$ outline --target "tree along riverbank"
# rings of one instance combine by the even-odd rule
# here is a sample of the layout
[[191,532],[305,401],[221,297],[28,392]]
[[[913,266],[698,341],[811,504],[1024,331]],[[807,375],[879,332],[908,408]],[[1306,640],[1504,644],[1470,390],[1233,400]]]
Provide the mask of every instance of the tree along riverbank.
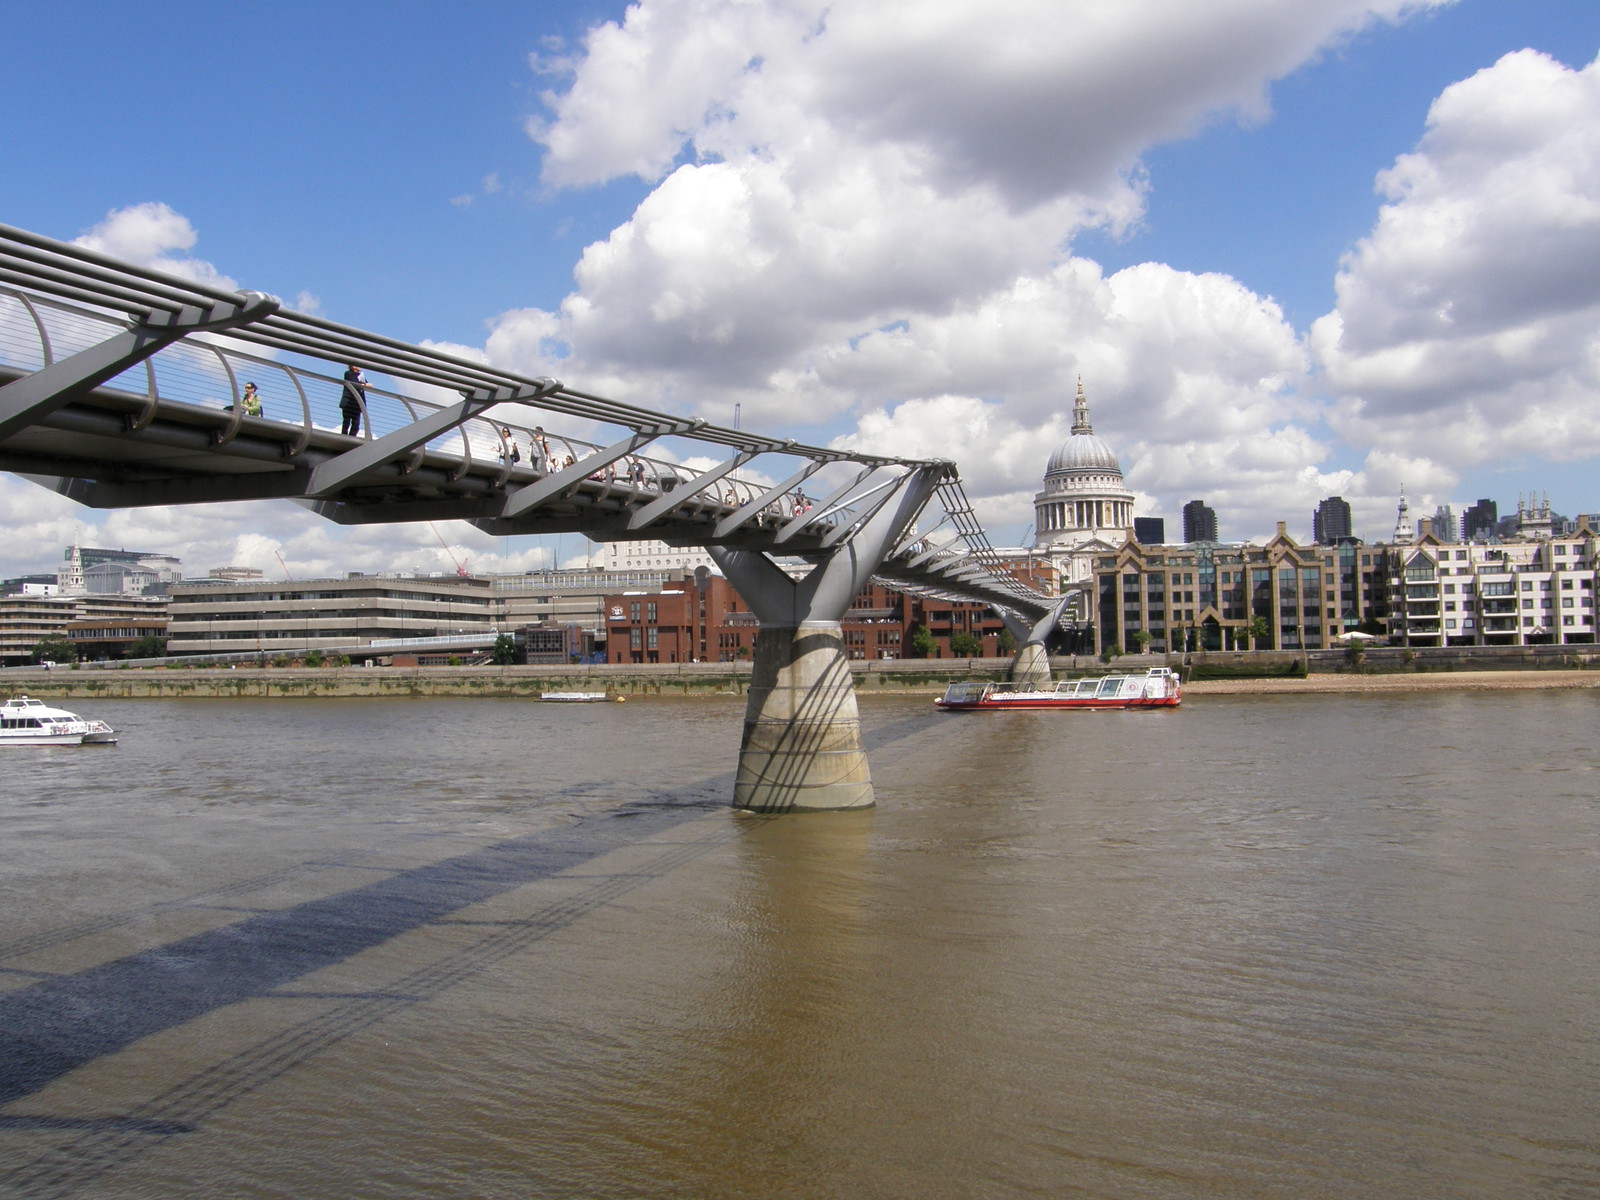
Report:
[[[364,697],[469,696],[537,698],[547,692],[601,692],[624,697],[745,694],[753,673],[749,662],[734,663],[550,666],[400,667],[137,667],[115,664],[44,668],[13,668],[0,671],[0,694],[26,693],[43,698]],[[1056,679],[1169,666],[1182,670],[1189,695],[1258,692],[1365,692],[1398,688],[1481,687],[1600,687],[1600,654],[1573,652],[1584,648],[1550,647],[1563,653],[1458,655],[1446,650],[1403,652],[1395,649],[1348,657],[1343,651],[1194,655],[1187,663],[1179,656],[1129,655],[1109,665],[1090,657],[1052,659]],[[852,671],[859,693],[940,693],[951,682],[964,679],[1004,680],[1011,665],[1009,659],[907,660],[853,662]]]

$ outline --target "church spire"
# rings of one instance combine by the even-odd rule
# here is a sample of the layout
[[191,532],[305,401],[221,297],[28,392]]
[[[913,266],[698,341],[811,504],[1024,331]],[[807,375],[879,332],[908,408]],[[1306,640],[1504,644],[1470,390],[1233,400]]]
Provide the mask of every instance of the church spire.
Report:
[[1392,540],[1395,545],[1407,545],[1412,544],[1414,537],[1413,527],[1409,515],[1409,508],[1402,485],[1399,498],[1396,529]]
[[1073,435],[1084,434],[1092,434],[1093,430],[1090,421],[1087,403],[1084,392],[1082,377],[1078,375],[1077,394],[1074,409],[1073,425],[1071,431]]

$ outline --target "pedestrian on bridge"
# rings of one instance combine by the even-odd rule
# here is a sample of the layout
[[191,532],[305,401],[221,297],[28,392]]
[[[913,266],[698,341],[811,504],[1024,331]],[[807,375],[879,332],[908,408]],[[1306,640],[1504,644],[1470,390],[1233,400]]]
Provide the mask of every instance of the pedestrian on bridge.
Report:
[[364,406],[364,395],[370,385],[363,377],[359,365],[350,364],[343,377],[344,381],[340,407],[343,419],[340,433],[351,436],[359,435]]
[[246,382],[242,400],[244,415],[254,417],[262,417],[262,402],[256,384],[252,382]]

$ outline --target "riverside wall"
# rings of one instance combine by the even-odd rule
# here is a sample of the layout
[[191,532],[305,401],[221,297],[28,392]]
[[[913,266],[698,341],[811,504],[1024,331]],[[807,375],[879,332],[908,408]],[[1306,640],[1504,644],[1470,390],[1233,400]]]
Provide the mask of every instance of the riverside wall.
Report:
[[[475,696],[536,698],[546,692],[599,691],[621,697],[743,695],[750,689],[751,669],[749,662],[627,665],[420,667],[234,667],[94,665],[0,669],[0,694],[26,693],[41,698],[370,697]],[[1600,646],[1405,649],[1385,647],[1361,651],[1239,652],[1184,655],[1126,655],[1110,666],[1092,657],[1053,656],[1050,667],[1056,679],[1161,666],[1175,667],[1202,692],[1229,680],[1291,683],[1292,677],[1319,679],[1323,690],[1364,690],[1362,681],[1382,677],[1410,678],[1495,673],[1524,676],[1550,672],[1594,672],[1600,685]],[[905,659],[852,662],[852,675],[860,693],[937,693],[956,680],[1003,680],[1008,674],[1010,659],[934,660]]]
[[[329,697],[538,697],[547,692],[600,691],[622,697],[744,695],[750,689],[751,665],[747,663],[548,666],[399,667],[163,667],[145,668],[106,666],[55,667],[51,670],[15,668],[0,671],[0,693],[24,692],[40,698]],[[1010,660],[906,661],[855,664],[854,676],[858,691],[910,692],[941,691],[953,679],[1004,679]]]

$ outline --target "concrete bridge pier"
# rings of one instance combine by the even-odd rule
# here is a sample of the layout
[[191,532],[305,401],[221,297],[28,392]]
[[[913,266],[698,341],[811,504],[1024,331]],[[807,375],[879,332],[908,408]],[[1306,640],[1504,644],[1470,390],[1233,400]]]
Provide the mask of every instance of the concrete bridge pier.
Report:
[[735,808],[764,812],[849,809],[873,806],[875,799],[867,757],[862,743],[858,708],[839,621],[820,620],[793,626],[763,625],[758,636],[733,798]]
[[942,466],[911,471],[891,496],[839,548],[829,551],[801,580],[792,579],[762,552],[711,546],[708,551],[760,620],[732,806],[761,814],[870,808],[876,801],[861,735],[859,713],[841,626],[842,617],[860,589],[921,511],[946,469]]

